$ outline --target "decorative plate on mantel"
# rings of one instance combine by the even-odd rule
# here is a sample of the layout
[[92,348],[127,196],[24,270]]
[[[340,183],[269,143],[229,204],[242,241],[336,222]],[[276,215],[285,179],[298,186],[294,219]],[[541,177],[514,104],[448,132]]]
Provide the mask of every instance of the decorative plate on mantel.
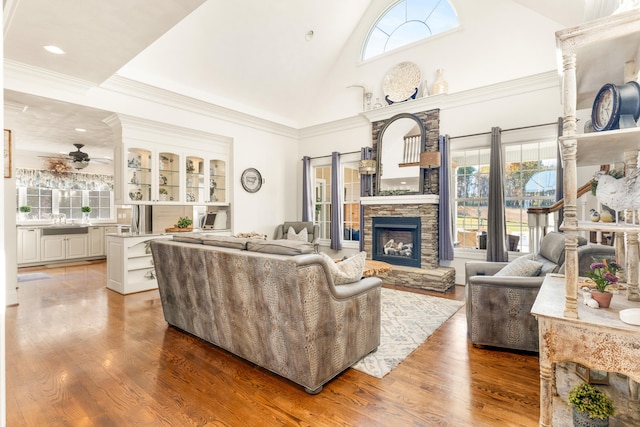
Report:
[[421,72],[419,67],[414,63],[406,61],[398,64],[389,72],[385,76],[383,82],[383,90],[385,97],[389,103],[402,102],[414,97],[421,83]]

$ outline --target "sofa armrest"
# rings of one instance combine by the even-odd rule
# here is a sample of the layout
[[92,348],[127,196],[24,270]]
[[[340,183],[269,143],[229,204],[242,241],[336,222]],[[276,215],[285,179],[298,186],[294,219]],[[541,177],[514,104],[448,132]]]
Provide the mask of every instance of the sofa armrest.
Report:
[[465,265],[465,277],[468,284],[468,282],[470,277],[475,276],[492,276],[509,263],[505,262],[499,262],[477,261],[472,262],[467,262]]
[[318,254],[307,254],[303,255],[295,256],[295,261],[299,268],[300,267],[315,265],[320,265],[323,270],[332,295],[339,299],[351,298],[352,297],[368,291],[377,287],[381,287],[382,281],[379,277],[373,277],[361,278],[360,280],[355,282],[337,286],[334,283],[329,269],[324,258]]

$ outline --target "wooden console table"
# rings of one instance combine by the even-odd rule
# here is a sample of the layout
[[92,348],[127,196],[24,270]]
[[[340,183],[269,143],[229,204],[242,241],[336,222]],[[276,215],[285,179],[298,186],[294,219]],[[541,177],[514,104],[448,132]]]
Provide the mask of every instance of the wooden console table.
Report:
[[629,377],[629,387],[630,399],[638,400],[638,382],[640,382],[640,327],[624,323],[619,318],[619,311],[628,308],[640,308],[640,303],[627,300],[624,294],[614,295],[610,308],[592,309],[583,304],[580,297],[578,303],[578,319],[564,317],[565,278],[558,275],[547,275],[531,311],[539,323],[541,399],[540,416],[540,426],[551,426],[553,418],[553,398],[556,393],[555,380],[555,364],[559,362],[575,362],[596,370],[621,373]]

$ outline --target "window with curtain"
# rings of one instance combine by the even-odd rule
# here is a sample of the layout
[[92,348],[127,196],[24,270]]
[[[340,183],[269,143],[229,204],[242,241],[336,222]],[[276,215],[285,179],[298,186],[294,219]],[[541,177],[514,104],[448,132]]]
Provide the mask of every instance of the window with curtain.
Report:
[[[358,161],[350,161],[349,156],[343,156],[347,158],[341,164],[342,181],[344,186],[343,193],[343,238],[345,242],[350,241],[358,241],[360,234],[360,178],[358,172]],[[331,211],[331,170],[330,159],[327,159],[328,164],[320,164],[312,165],[312,175],[314,178],[313,186],[315,199],[314,214],[314,222],[319,225],[321,239],[330,239]]]
[[[503,145],[505,168],[505,196],[507,227],[507,234],[520,236],[518,250],[525,252],[529,252],[527,213],[529,206],[544,207],[555,204],[556,140],[548,141],[517,143]],[[482,246],[482,236],[487,230],[488,181],[490,148],[486,147],[451,150],[452,164],[452,176],[455,186],[452,203],[456,219],[454,239],[457,248],[478,248]]]
[[440,33],[459,26],[457,15],[451,4],[446,0],[400,0],[387,9],[383,15],[379,18],[371,29],[365,41],[362,54],[362,60],[368,59]]

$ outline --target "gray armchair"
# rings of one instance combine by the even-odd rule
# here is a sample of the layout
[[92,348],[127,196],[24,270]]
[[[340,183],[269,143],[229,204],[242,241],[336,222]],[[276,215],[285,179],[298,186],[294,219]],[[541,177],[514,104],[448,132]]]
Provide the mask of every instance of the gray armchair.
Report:
[[315,224],[311,222],[297,221],[284,222],[284,223],[277,226],[275,232],[274,239],[287,239],[287,235],[289,227],[293,227],[297,235],[303,228],[307,228],[308,237],[308,241],[314,246],[314,250],[317,254],[319,250],[319,236],[320,234],[319,225]]
[[[539,252],[525,257],[541,264],[538,275],[532,277],[512,276],[493,276],[509,263],[485,262],[469,262],[465,264],[466,282],[465,286],[468,337],[472,344],[492,346],[519,350],[538,351],[538,322],[530,312],[546,273],[564,273],[565,249],[565,239],[562,233],[550,232],[542,239]],[[586,239],[581,238],[578,243],[579,274],[584,276],[592,262],[605,258],[609,260],[615,259],[615,249],[611,246],[586,244]]]

